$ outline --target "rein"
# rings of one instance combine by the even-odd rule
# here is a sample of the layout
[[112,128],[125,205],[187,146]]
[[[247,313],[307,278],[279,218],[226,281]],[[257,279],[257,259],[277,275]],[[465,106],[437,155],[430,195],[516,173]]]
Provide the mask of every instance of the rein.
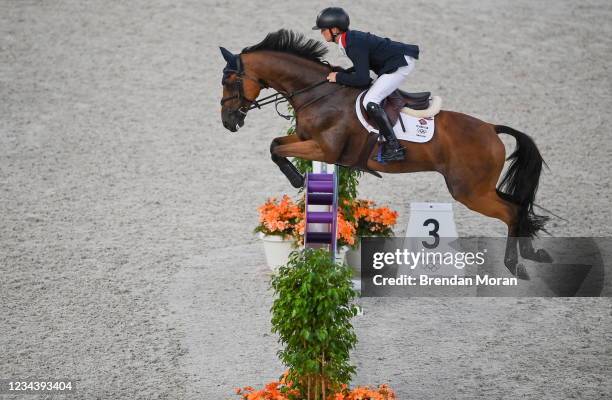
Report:
[[[244,115],[249,111],[256,108],[261,109],[263,106],[274,103],[277,114],[287,120],[292,116],[283,114],[278,110],[278,105],[282,103],[288,102],[294,97],[298,95],[309,91],[328,82],[327,79],[317,82],[306,87],[289,93],[283,92],[278,92],[262,98],[253,100],[246,98],[244,94],[243,79],[248,79],[258,84],[262,90],[270,87],[265,81],[248,76],[244,71],[241,59],[239,55],[236,60],[237,62],[237,69],[228,69],[224,72],[234,72],[237,76],[238,94],[230,96],[223,97],[219,103],[223,106],[225,102],[235,99],[238,99],[240,102],[245,101],[250,104],[239,107],[238,111]],[[335,92],[336,90],[318,97],[294,109],[295,112],[308,106]]]

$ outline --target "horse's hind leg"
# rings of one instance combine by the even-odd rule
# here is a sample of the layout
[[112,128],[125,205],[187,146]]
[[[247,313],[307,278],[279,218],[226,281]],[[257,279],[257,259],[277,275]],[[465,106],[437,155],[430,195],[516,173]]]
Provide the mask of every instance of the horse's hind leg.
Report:
[[304,183],[304,178],[297,168],[285,157],[276,154],[276,149],[280,146],[287,145],[287,144],[299,142],[300,138],[296,135],[287,135],[289,136],[278,137],[273,140],[270,146],[271,159],[276,163],[281,171],[288,179],[294,188],[301,188]]
[[495,189],[480,195],[470,195],[464,198],[456,199],[472,210],[487,216],[501,220],[508,226],[508,234],[504,258],[504,264],[512,274],[521,279],[530,279],[524,266],[518,263],[517,223],[518,207],[517,205],[500,197]]
[[[547,251],[543,249],[538,249],[536,250],[533,246],[533,238],[526,236],[522,235],[519,228],[515,235],[518,236],[518,245],[521,256],[526,259],[544,263],[551,263],[553,260]],[[511,202],[511,200],[507,197],[505,200],[512,204],[516,207],[517,213],[516,221],[517,221],[515,225],[518,227],[520,223],[521,206]],[[508,196],[504,195],[502,192],[501,197]]]
[[553,260],[549,253],[543,249],[538,249],[536,250],[533,246],[533,239],[529,237],[519,237],[519,247],[520,253],[523,258],[543,263],[551,263]]

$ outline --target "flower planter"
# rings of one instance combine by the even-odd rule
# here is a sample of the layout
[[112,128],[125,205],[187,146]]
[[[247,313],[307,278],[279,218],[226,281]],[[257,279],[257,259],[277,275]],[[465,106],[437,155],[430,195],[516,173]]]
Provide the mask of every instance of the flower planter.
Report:
[[293,245],[294,241],[292,239],[288,239],[275,235],[267,235],[259,233],[263,242],[266,259],[268,267],[273,271],[276,272],[280,266],[287,264],[290,254],[294,249]]
[[353,271],[353,276],[358,279],[361,275],[361,240],[359,237],[357,240],[357,246],[353,249],[354,248],[349,248],[346,254],[346,263],[351,267]]
[[351,249],[347,246],[341,246],[337,248],[337,249],[335,257],[335,262],[340,264],[344,264],[347,263],[346,258],[347,252]]

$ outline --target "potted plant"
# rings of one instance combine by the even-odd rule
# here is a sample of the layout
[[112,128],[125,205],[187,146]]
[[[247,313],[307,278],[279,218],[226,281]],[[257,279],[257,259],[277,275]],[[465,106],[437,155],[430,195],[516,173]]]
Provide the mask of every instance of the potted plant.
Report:
[[280,341],[286,346],[279,354],[280,358],[289,368],[287,380],[293,382],[292,386],[308,399],[325,399],[331,391],[340,391],[342,383],[347,384],[356,368],[349,363],[349,351],[353,349],[357,340],[350,319],[357,314],[357,307],[351,303],[356,296],[350,280],[351,272],[346,266],[332,262],[328,250],[320,249],[306,249],[292,253],[289,263],[281,268],[271,281],[276,297],[271,309],[272,315],[272,331],[278,334]]
[[303,210],[287,195],[283,195],[282,199],[270,198],[262,205],[258,208],[259,218],[259,224],[254,231],[258,233],[264,244],[264,250],[268,266],[273,270],[287,263],[290,253],[295,247],[296,228],[303,219]]
[[350,201],[344,201],[344,208],[355,226],[357,239],[347,252],[346,259],[348,264],[353,268],[355,275],[359,275],[361,268],[361,237],[375,236],[380,237],[389,237],[394,236],[393,228],[397,221],[398,212],[392,210],[388,207],[377,207],[375,201],[364,199],[357,199]]
[[387,385],[381,385],[376,388],[358,387],[351,390],[347,387],[356,368],[350,364],[349,354],[355,347],[357,340],[351,320],[357,313],[357,307],[352,303],[357,295],[352,287],[350,267],[332,262],[329,252],[324,249],[304,249],[292,252],[287,266],[282,266],[272,278],[271,285],[274,291],[275,299],[271,308],[272,316],[272,331],[278,335],[284,348],[277,353],[288,369],[278,381],[271,382],[258,390],[252,387],[237,388],[235,393],[244,400],[393,400],[397,397]]

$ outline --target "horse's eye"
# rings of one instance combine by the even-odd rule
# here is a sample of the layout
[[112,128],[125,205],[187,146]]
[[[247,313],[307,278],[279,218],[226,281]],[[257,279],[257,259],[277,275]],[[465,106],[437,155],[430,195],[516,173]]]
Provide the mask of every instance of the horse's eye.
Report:
[[222,78],[222,85],[227,85],[229,83],[229,79],[231,74],[228,72],[224,72]]

